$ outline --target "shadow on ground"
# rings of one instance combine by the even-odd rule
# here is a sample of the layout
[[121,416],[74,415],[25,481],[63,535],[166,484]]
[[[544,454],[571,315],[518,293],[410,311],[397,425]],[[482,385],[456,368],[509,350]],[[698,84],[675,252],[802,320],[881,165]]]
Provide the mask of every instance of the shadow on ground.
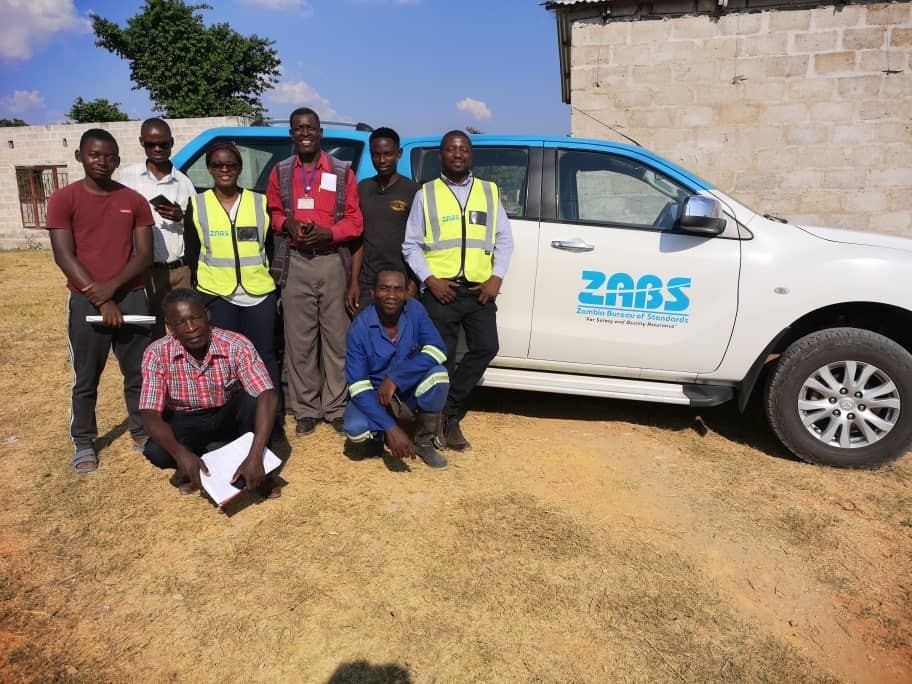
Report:
[[408,671],[400,666],[395,664],[372,665],[366,661],[361,660],[341,664],[327,681],[327,684],[412,684],[412,679]]
[[509,413],[528,417],[570,420],[628,422],[651,426],[677,432],[692,430],[702,437],[709,429],[730,440],[760,451],[769,456],[793,461],[798,460],[781,445],[767,424],[759,401],[756,396],[751,399],[744,414],[740,413],[735,402],[731,401],[720,406],[705,408],[547,393],[481,387],[477,389],[471,399],[470,410],[494,413]]
[[125,417],[121,422],[116,425],[95,440],[95,445],[96,451],[101,451],[108,447],[119,438],[127,432],[128,421]]

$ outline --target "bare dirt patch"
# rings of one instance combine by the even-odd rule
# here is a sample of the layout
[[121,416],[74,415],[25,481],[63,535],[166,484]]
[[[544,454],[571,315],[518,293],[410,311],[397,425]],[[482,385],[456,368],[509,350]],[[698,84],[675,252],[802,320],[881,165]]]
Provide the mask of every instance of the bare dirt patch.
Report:
[[755,413],[743,419],[730,406],[710,411],[481,389],[464,427],[475,448],[438,473],[417,464],[407,473],[390,472],[381,460],[351,461],[342,455],[342,441],[325,425],[306,438],[290,437],[291,456],[282,476],[290,483],[279,501],[247,500],[223,516],[203,497],[179,497],[167,478],[129,448],[116,361],[104,376],[99,400],[100,471],[87,476],[71,475],[66,431],[71,373],[66,358],[63,280],[46,253],[0,253],[0,475],[7,485],[0,506],[0,681],[272,681],[359,682],[506,681],[818,681],[909,682],[912,676],[912,457],[878,472],[850,472],[808,466],[786,457]]

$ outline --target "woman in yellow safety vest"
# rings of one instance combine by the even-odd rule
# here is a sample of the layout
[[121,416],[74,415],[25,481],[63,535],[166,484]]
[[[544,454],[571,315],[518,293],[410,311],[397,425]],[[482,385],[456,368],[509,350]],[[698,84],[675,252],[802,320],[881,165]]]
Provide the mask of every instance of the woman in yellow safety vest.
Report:
[[265,241],[270,231],[265,195],[240,188],[238,180],[242,167],[242,157],[236,146],[229,142],[216,142],[208,147],[205,154],[206,166],[215,183],[213,188],[191,197],[190,209],[185,216],[184,229],[188,254],[199,253],[195,263],[190,263],[197,289],[207,297],[211,323],[218,327],[242,334],[250,340],[261,357],[280,396],[281,387],[274,342],[277,299],[275,282],[269,272]]

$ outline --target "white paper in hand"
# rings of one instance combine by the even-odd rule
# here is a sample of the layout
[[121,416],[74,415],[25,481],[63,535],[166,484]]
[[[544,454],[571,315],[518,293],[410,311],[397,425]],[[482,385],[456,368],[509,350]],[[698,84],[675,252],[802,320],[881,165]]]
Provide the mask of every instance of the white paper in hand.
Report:
[[[202,459],[210,473],[208,476],[201,472],[200,476],[203,487],[216,504],[220,507],[238,495],[243,491],[231,484],[231,480],[238,468],[247,456],[253,441],[253,432],[248,432],[235,440],[221,447],[203,455]],[[270,450],[266,448],[263,455],[264,472],[268,474],[278,468],[281,463],[280,459]]]
[[[126,314],[122,316],[124,324],[145,325],[154,325],[156,322],[156,316],[152,315]],[[86,315],[86,322],[99,324],[103,322],[103,315]]]

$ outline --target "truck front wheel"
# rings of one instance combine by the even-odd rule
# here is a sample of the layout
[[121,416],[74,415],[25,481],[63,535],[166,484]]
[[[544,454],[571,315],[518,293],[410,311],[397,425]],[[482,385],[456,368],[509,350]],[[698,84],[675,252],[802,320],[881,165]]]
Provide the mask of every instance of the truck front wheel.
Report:
[[816,464],[873,470],[906,454],[912,442],[912,355],[896,342],[874,332],[853,328],[831,328],[812,333],[796,341],[781,355],[767,379],[765,397],[766,414],[772,429],[787,448],[804,461]]

